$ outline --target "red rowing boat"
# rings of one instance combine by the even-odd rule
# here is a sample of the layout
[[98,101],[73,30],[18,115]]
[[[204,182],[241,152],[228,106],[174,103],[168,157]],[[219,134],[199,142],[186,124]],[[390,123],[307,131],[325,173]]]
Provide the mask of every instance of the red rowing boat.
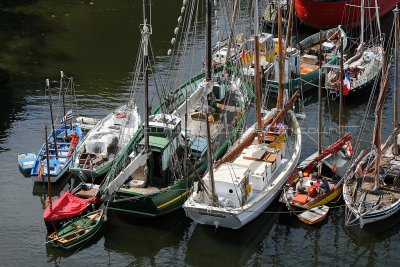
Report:
[[[320,29],[332,28],[341,25],[344,27],[356,27],[360,25],[361,0],[295,0],[295,6],[297,15],[301,22],[306,25],[313,28]],[[379,16],[383,16],[395,7],[395,6],[400,0],[379,0],[377,1],[379,8]],[[370,7],[375,7],[375,0],[364,0],[366,9],[365,16],[366,22],[375,17],[376,12],[374,8],[367,8]]]

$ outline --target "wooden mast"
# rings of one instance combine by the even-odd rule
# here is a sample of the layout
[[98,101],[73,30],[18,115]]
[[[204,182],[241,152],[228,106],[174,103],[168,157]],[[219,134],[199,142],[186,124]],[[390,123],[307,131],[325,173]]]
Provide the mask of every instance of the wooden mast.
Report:
[[340,93],[339,100],[339,139],[343,137],[343,98],[344,74],[343,64],[344,58],[343,60],[344,57],[343,52],[344,54],[343,47],[343,37],[341,37],[340,52],[340,57],[341,55],[340,62],[340,82],[339,95]]
[[277,100],[277,108],[276,112],[278,113],[279,111],[283,106],[283,87],[282,83],[283,79],[283,66],[282,51],[282,47],[281,28],[281,0],[279,0],[278,3],[278,42],[279,50],[278,48],[279,72],[279,88]]
[[209,86],[212,86],[211,81],[211,0],[207,0],[206,7],[207,8],[206,15],[206,27],[207,31],[206,36],[206,71],[205,76],[206,82],[205,95],[206,117],[207,141],[207,146],[208,164],[210,180],[211,185],[212,201],[212,206],[216,206],[215,184],[214,180],[213,167],[213,158],[212,160],[213,151],[211,143],[210,125],[209,118],[210,114],[211,114],[209,110],[208,103],[207,93]]
[[286,58],[288,42],[289,37],[290,33],[290,28],[292,17],[294,2],[294,0],[291,0],[289,15],[288,21],[287,24],[286,36],[285,40],[284,51],[284,57],[282,58]]
[[260,73],[259,52],[259,46],[258,17],[258,0],[254,0],[254,30],[255,38],[254,36],[255,44],[255,81],[256,93],[257,115],[257,130],[258,144],[262,143],[261,131],[262,133],[261,114],[261,94]]
[[47,135],[47,126],[45,126],[45,133],[46,155],[47,167],[48,185],[48,198],[50,206],[50,208],[52,208],[51,195],[51,184],[50,167],[49,149]]
[[68,133],[66,115],[65,97],[64,90],[64,76],[63,71],[59,72],[61,73],[60,86],[62,94],[63,110],[65,131],[65,139],[66,141],[68,137]]
[[[396,4],[396,8],[393,10],[395,18],[395,70],[395,79],[394,84],[395,82],[394,109],[394,129],[396,128],[398,121],[398,70],[399,72],[398,67],[399,51],[398,53],[399,47],[399,15],[398,17],[399,11],[399,10],[397,6]],[[398,154],[397,141],[397,137],[395,137],[394,140],[394,149],[393,153],[396,155]]]
[[[382,116],[383,108],[382,108],[377,111],[376,118],[377,122],[375,122],[378,129],[373,135],[377,135],[374,141],[375,141],[376,150],[375,171],[376,169],[375,178],[375,184],[374,188],[377,189],[379,188],[380,172],[380,160],[382,152],[381,147],[381,136]],[[384,83],[385,71],[386,57],[385,52],[383,52],[382,61],[382,69],[381,88],[381,92],[378,99],[378,103],[382,97],[384,98],[385,82]],[[383,107],[383,103],[384,99],[382,101],[382,105]],[[379,107],[379,103],[377,104]],[[397,61],[397,59],[394,60]],[[396,137],[393,138],[396,139]]]
[[[49,100],[50,112],[51,117],[52,129],[54,143],[55,153],[56,159],[58,159],[58,153],[57,142],[56,138],[57,139],[54,122],[53,116],[52,105],[51,89],[50,88],[49,79],[46,79],[46,85],[48,89]],[[46,141],[47,139],[47,133],[46,135]]]
[[[320,36],[319,34],[320,39],[319,50],[319,75],[318,94],[318,154],[319,156],[322,152],[322,32],[320,29]],[[318,175],[322,174],[321,173],[321,168],[318,168]]]

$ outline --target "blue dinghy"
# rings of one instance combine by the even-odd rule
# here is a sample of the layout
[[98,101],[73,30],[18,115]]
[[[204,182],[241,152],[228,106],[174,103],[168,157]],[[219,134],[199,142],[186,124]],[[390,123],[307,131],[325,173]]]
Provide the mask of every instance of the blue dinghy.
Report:
[[19,168],[23,173],[27,173],[31,172],[33,166],[36,158],[36,154],[33,152],[24,152],[18,154],[18,160]]
[[[50,182],[55,182],[66,172],[71,161],[76,148],[82,139],[82,132],[79,126],[73,125],[71,130],[71,125],[67,125],[67,138],[65,138],[65,126],[61,124],[56,130],[56,136],[57,156],[56,153],[56,149],[54,140],[52,132],[47,139],[49,143],[50,171]],[[31,177],[34,182],[48,182],[47,168],[46,151],[45,142],[38,153],[31,171]]]

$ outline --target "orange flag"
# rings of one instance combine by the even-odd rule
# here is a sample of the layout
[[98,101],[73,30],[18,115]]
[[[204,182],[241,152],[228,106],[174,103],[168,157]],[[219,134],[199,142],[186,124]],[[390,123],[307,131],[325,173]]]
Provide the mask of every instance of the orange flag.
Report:
[[334,173],[336,173],[336,161],[333,166],[332,171]]
[[40,178],[42,178],[42,163],[41,162],[39,163],[38,176]]

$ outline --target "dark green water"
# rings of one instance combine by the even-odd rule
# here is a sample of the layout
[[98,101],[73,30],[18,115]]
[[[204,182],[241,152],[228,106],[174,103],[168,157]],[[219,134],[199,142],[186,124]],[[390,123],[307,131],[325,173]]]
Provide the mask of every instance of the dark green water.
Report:
[[[40,199],[47,192],[40,183],[35,185],[18,171],[17,153],[25,151],[37,151],[43,141],[43,126],[50,121],[44,94],[44,80],[49,77],[55,87],[61,70],[75,79],[80,114],[102,117],[125,100],[128,92],[140,37],[138,24],[142,23],[142,1],[116,0],[79,1],[23,0],[0,0],[0,67],[10,73],[10,82],[0,87],[0,219],[0,266],[84,265],[115,266],[138,265],[173,265],[212,266],[263,265],[398,265],[400,261],[400,226],[395,226],[383,234],[375,235],[344,227],[344,208],[332,209],[327,220],[316,226],[308,226],[298,222],[296,218],[275,212],[285,211],[285,207],[275,204],[256,220],[239,231],[219,230],[196,225],[180,211],[155,220],[141,220],[109,214],[109,220],[98,237],[77,251],[65,252],[45,245],[46,230],[42,218],[43,209]],[[168,59],[166,55],[181,8],[181,1],[165,0],[153,1],[152,17],[153,31],[152,40],[159,74],[166,74]],[[305,102],[305,113],[308,117],[301,122],[304,129],[302,159],[315,152],[315,128],[317,105],[315,97],[308,96]],[[348,130],[355,136],[367,104],[346,103],[345,112]],[[326,129],[337,126],[338,103],[324,100],[324,121]],[[383,138],[387,136],[392,124],[393,80],[384,111]],[[71,187],[74,181],[66,177],[53,187],[53,195]],[[374,117],[370,114],[363,139],[370,143]],[[191,46],[199,62],[203,55],[201,38],[198,45]],[[326,134],[323,139],[326,144],[336,139],[335,134]],[[390,28],[392,17],[383,19],[384,27]],[[142,102],[142,91],[137,91],[138,102]],[[249,124],[254,121],[254,116],[249,116]],[[201,66],[197,64],[193,72],[197,72]],[[171,74],[176,76],[176,69]]]

